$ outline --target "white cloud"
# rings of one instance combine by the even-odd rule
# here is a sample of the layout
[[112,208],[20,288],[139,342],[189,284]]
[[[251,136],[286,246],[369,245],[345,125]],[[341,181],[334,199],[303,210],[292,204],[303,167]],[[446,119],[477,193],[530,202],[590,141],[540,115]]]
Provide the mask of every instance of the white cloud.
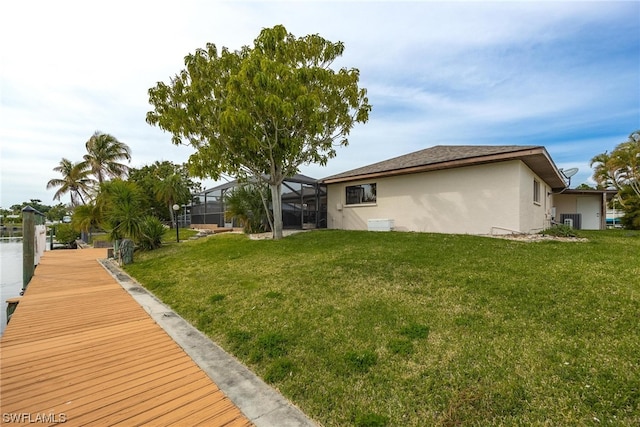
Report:
[[185,161],[192,149],[172,146],[169,135],[146,124],[147,90],[158,81],[166,81],[183,67],[183,57],[209,42],[235,49],[252,42],[262,28],[281,23],[298,36],[315,32],[330,40],[344,42],[347,50],[335,65],[358,68],[374,108],[369,123],[354,127],[350,142],[326,168],[311,166],[302,171],[317,178],[436,144],[484,143],[544,144],[560,164],[586,164],[588,158],[621,142],[614,135],[626,136],[634,127],[640,128],[640,85],[637,66],[639,59],[638,22],[628,18],[640,14],[638,2],[357,2],[343,1],[291,2],[211,2],[203,0],[115,1],[105,2],[28,0],[2,3],[0,33],[0,142],[2,146],[2,207],[36,196],[48,202],[53,193],[44,190],[47,181],[55,175],[52,170],[62,157],[80,160],[86,139],[96,130],[108,132],[132,146],[134,167],[160,160]]

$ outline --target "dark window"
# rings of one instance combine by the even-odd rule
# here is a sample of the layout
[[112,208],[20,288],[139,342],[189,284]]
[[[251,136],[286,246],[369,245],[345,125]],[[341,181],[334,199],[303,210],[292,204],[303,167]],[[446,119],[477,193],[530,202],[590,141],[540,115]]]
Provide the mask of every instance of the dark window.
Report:
[[360,204],[371,203],[376,203],[377,199],[376,190],[376,183],[370,184],[364,184],[353,186],[346,186],[346,205]]
[[540,195],[540,182],[534,179],[533,184],[533,202],[537,204],[540,204],[541,200]]

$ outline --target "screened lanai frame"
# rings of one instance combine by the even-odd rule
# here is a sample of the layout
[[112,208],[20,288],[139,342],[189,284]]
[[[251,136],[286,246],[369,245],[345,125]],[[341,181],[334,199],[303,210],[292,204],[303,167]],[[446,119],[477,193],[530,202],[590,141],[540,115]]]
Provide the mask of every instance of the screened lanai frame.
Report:
[[[300,174],[285,179],[282,186],[282,200],[283,228],[290,229],[327,228],[327,192],[326,185],[320,183],[316,180]],[[224,201],[225,195],[239,185],[238,181],[234,180],[193,195],[190,210],[190,222],[192,227],[197,228],[198,224],[216,225],[220,227],[238,226],[239,225],[225,221],[225,205]]]

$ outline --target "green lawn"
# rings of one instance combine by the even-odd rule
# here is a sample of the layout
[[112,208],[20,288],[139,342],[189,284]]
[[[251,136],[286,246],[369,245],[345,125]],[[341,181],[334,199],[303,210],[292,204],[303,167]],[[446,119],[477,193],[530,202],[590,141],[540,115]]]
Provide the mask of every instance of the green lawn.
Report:
[[407,233],[379,233],[320,230],[290,236],[281,241],[253,241],[241,235],[223,235],[165,246],[160,250],[139,254],[127,271],[169,305],[279,390],[311,417],[326,426],[479,426],[492,425],[509,426],[540,425],[551,426],[640,425],[640,233],[620,230],[583,233],[589,242],[520,242],[472,236]]

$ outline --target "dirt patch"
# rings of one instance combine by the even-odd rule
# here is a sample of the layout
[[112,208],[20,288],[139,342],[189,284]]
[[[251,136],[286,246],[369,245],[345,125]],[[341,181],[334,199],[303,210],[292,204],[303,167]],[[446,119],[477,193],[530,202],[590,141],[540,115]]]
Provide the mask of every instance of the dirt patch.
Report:
[[[257,240],[272,239],[272,232],[268,232],[264,233],[250,234],[249,237],[252,240]],[[290,235],[302,232],[305,232],[309,230],[283,230],[283,237],[286,237]]]
[[488,237],[527,242],[551,241],[572,242],[586,242],[589,240],[585,238],[573,237],[562,237],[549,235],[535,234],[506,234],[504,235],[488,235]]

